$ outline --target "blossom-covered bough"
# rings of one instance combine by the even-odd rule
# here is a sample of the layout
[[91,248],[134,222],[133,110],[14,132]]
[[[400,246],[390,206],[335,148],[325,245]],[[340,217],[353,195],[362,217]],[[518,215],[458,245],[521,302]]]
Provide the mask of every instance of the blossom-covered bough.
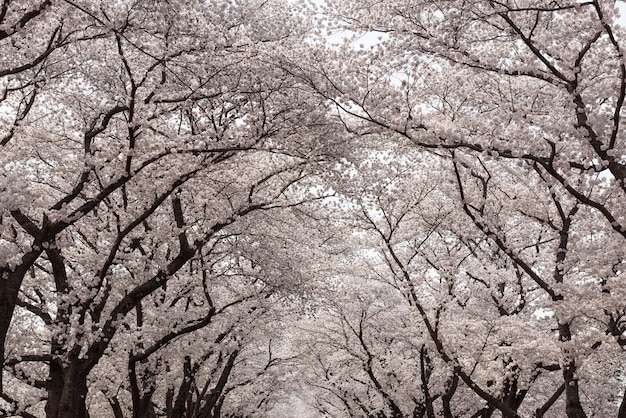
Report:
[[[433,351],[485,407],[474,416],[491,416],[496,409],[506,417],[553,414],[571,417],[626,416],[626,394],[622,371],[626,332],[623,278],[625,263],[626,213],[626,143],[623,124],[623,106],[626,93],[623,28],[618,24],[615,1],[427,1],[335,2],[326,5],[329,33],[342,34],[345,44],[322,43],[319,55],[291,69],[337,107],[337,116],[361,146],[372,147],[374,154],[395,143],[390,160],[402,161],[402,172],[416,170],[413,180],[404,180],[406,174],[382,175],[387,185],[369,197],[358,193],[367,230],[376,232],[382,265],[388,264],[387,277],[405,296],[420,319]],[[411,204],[405,191],[429,180],[432,169],[439,173],[438,197]],[[446,416],[455,415],[448,401],[436,407]],[[367,168],[373,173],[381,172],[380,160]]]

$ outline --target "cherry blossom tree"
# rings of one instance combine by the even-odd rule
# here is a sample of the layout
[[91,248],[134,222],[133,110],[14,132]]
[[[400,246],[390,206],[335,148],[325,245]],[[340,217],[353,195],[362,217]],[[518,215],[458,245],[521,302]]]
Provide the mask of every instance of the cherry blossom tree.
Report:
[[[388,143],[383,152],[370,150],[370,161],[362,164],[363,176],[352,170],[353,177],[339,186],[353,203],[344,205],[344,226],[352,236],[350,261],[326,296],[332,303],[320,311],[311,328],[312,335],[302,336],[314,357],[306,363],[313,370],[302,380],[318,394],[313,402],[325,416],[493,416],[500,412],[505,416],[560,416],[565,408],[562,362],[563,349],[582,351],[577,376],[581,382],[585,410],[607,417],[619,410],[621,402],[619,389],[623,359],[620,345],[606,329],[581,316],[593,314],[593,306],[555,305],[572,313],[583,322],[574,328],[581,334],[575,343],[563,348],[559,341],[556,307],[546,300],[543,289],[537,285],[475,226],[458,201],[459,188],[454,171],[445,158],[437,164],[434,156],[410,145],[399,146]],[[577,283],[571,291],[582,296],[587,290],[586,303],[592,304],[595,294],[591,283]],[[551,261],[532,244],[533,265],[537,268]],[[531,183],[515,187],[519,199],[537,186]],[[545,230],[528,230],[519,236],[528,237],[535,233],[546,236]],[[426,173],[414,167],[430,167]],[[588,246],[574,251],[589,252]],[[345,213],[350,206],[352,215]]]
[[[408,186],[364,208],[362,218],[380,239],[382,260],[420,317],[438,356],[452,368],[466,386],[490,408],[508,417],[565,413],[570,418],[590,415],[625,416],[626,405],[621,373],[625,332],[623,295],[618,284],[624,271],[625,171],[622,109],[626,87],[622,48],[623,30],[616,22],[615,1],[567,2],[420,1],[418,2],[335,2],[327,7],[331,32],[337,30],[345,38],[342,45],[321,45],[320,53],[304,65],[295,63],[291,69],[337,107],[337,116],[361,143],[398,144],[421,150],[424,156],[411,167],[417,172],[440,167],[440,197],[424,206],[406,200]],[[444,214],[449,220],[442,224],[432,215]],[[412,185],[422,184],[418,175]],[[541,388],[533,395],[533,384]]]
[[280,0],[113,0],[0,0],[0,415],[27,417],[268,416],[293,402],[311,405],[321,416],[431,417],[626,416],[624,353],[626,346],[626,294],[621,283],[626,265],[626,153],[622,111],[626,90],[625,35],[612,0],[504,1],[339,1],[298,5]]
[[[306,30],[278,3],[262,1],[229,2],[177,1],[5,1],[0,9],[2,60],[2,145],[0,181],[0,340],[2,368],[0,391],[2,415],[62,417],[86,417],[101,405],[101,392],[116,414],[150,415],[156,406],[175,409],[174,416],[181,416],[191,386],[211,382],[206,389],[213,398],[194,398],[198,408],[211,409],[211,416],[218,416],[228,376],[251,342],[245,336],[246,316],[262,312],[259,302],[298,283],[298,275],[274,254],[254,250],[267,241],[278,247],[277,213],[320,198],[325,193],[314,176],[336,148],[333,123],[325,117],[325,104],[277,65],[292,43],[299,43]],[[176,356],[172,354],[195,331],[203,331],[207,348]],[[152,385],[168,367],[186,383],[172,389]],[[117,369],[127,381],[121,386],[116,375],[107,387],[106,376]],[[153,398],[153,390],[165,390],[160,399]],[[277,362],[272,356],[266,367]]]

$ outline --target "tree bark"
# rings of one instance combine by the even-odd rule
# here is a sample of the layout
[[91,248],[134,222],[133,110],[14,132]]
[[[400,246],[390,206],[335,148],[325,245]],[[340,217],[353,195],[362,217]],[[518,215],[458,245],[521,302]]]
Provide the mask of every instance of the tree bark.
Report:
[[444,418],[452,418],[454,417],[452,412],[451,403],[452,398],[458,387],[459,376],[455,374],[447,381],[445,391],[442,396],[442,402],[443,414]]
[[108,398],[109,403],[112,409],[114,416],[114,418],[124,418],[124,415],[121,406],[117,397],[118,396],[115,396],[111,398]]
[[[153,396],[156,388],[155,385],[143,385],[140,389],[139,382],[136,371],[136,363],[131,360],[129,362],[129,377],[132,401],[133,409],[133,418],[156,418],[156,413],[152,401]],[[148,376],[146,377],[150,378],[153,376]]]
[[[577,367],[574,359],[571,359],[563,368],[563,376],[565,387],[565,394],[566,414],[568,418],[587,418],[580,402],[578,380],[576,376]],[[559,323],[559,336],[562,341],[571,341],[571,333],[569,324],[565,323]],[[571,353],[566,352],[565,355],[570,355]]]
[[0,393],[3,393],[3,386],[2,371],[4,367],[5,359],[5,349],[6,339],[11,322],[14,310],[16,305],[20,281],[15,287],[15,282],[12,278],[10,273],[3,268],[0,274],[7,277],[0,277]]
[[582,407],[580,402],[578,381],[575,377],[576,369],[575,363],[572,359],[563,369],[563,373],[565,384],[566,406],[566,414],[568,418],[588,418]]
[[6,339],[12,319],[16,304],[17,304],[19,291],[24,278],[28,270],[43,251],[41,248],[30,252],[22,257],[22,263],[12,270],[7,267],[0,268],[0,393],[3,393],[3,386],[2,371],[4,367],[6,351]]
[[71,363],[68,368],[63,368],[58,362],[52,361],[50,365],[50,379],[48,387],[48,397],[45,409],[46,418],[89,418],[89,414],[86,405],[86,397],[88,392],[87,385],[87,378],[90,368],[81,367],[81,364]]
[[618,413],[618,418],[626,418],[626,391],[625,389],[622,399]]

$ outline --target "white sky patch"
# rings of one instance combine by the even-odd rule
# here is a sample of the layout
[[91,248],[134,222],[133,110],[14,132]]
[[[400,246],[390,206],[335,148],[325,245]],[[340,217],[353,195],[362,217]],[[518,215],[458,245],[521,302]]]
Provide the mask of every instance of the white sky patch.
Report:
[[626,28],[626,1],[622,0],[621,0],[615,3],[619,11],[620,17],[617,22],[624,28]]

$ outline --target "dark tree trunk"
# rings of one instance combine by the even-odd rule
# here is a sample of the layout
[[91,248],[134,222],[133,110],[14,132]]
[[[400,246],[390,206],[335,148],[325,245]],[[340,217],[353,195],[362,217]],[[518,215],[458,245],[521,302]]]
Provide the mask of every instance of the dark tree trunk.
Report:
[[115,396],[111,398],[108,398],[109,403],[112,409],[114,416],[114,418],[124,418],[124,415],[121,406],[117,397],[118,396]]
[[423,391],[425,406],[426,410],[425,410],[427,418],[435,418],[434,408],[433,404],[434,400],[430,394],[429,387],[430,378],[432,374],[432,364],[426,348],[423,344],[420,350],[420,368],[421,380]]
[[40,249],[29,253],[22,257],[22,263],[12,270],[7,267],[0,268],[0,393],[3,393],[3,386],[2,371],[4,367],[6,351],[6,339],[12,319],[15,307],[17,303],[19,291],[25,275],[29,269],[42,252]]
[[[518,390],[518,377],[513,377],[507,380],[504,389],[504,395],[503,400],[506,405],[513,411],[517,412],[527,393],[527,389]],[[509,413],[502,412],[502,418],[515,418],[515,416]],[[518,370],[516,365],[514,371]]]
[[[562,368],[565,387],[565,392],[566,414],[568,418],[587,418],[580,402],[578,381],[576,377],[577,366],[574,360],[571,360]],[[571,341],[571,331],[568,323],[559,323],[558,328],[561,341]]]
[[584,411],[580,402],[578,380],[575,378],[576,368],[574,361],[572,361],[563,368],[563,373],[565,384],[566,406],[566,414],[568,418],[587,418],[586,414]]
[[195,379],[194,372],[191,362],[191,358],[189,356],[185,356],[183,367],[183,373],[184,377],[181,382],[175,402],[174,402],[170,412],[170,407],[168,407],[168,418],[180,418],[184,417],[188,405],[188,401],[192,395],[194,379]]
[[240,351],[236,350],[230,354],[222,372],[215,387],[206,399],[203,407],[197,416],[204,418],[220,418],[221,407],[223,400],[222,396],[227,382],[234,367],[235,361]]
[[[140,389],[136,371],[136,363],[131,361],[129,364],[129,376],[132,399],[133,414],[133,418],[156,418],[156,413],[153,405],[152,398],[156,388],[154,384],[144,385]],[[150,380],[151,376],[143,376],[145,379]],[[145,372],[148,374],[151,372]]]
[[5,350],[6,338],[12,318],[17,296],[17,292],[14,292],[7,280],[0,277],[0,394],[3,390],[2,371],[4,367],[5,357]]
[[87,377],[90,370],[75,363],[66,368],[61,367],[57,362],[51,362],[50,369],[48,391],[48,400],[45,408],[46,418],[89,418],[89,414],[86,406],[86,397],[88,392],[87,385]]
[[451,402],[452,398],[458,387],[459,376],[455,373],[449,380],[446,385],[446,389],[442,396],[442,400],[443,414],[444,418],[454,418],[451,407]]
[[618,418],[626,418],[626,389],[624,392],[618,413]]

